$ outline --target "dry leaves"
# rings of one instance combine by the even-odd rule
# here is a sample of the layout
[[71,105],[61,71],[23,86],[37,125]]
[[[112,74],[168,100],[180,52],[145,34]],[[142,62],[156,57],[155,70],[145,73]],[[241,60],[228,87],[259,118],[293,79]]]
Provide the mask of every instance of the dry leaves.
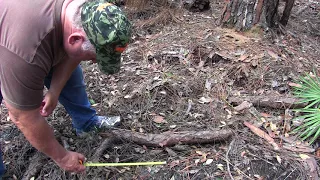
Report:
[[201,97],[198,101],[199,103],[204,104],[209,103],[213,101],[213,99],[209,97]]
[[271,50],[267,50],[267,53],[273,58],[277,60],[279,58],[278,54],[277,54]]
[[199,161],[203,163],[207,161],[207,156],[211,153],[208,153],[200,151],[196,151],[197,154],[202,156],[201,160]]
[[161,116],[158,115],[154,117],[153,122],[160,124],[167,123],[169,123],[163,118],[165,117]]
[[290,82],[287,84],[291,87],[294,87],[301,88],[301,84],[293,83],[294,82]]
[[250,108],[252,105],[253,104],[247,101],[245,101],[243,102],[239,105],[235,107],[234,106],[234,110],[238,111],[238,112],[243,110],[246,109]]
[[279,150],[280,149],[278,145],[274,140],[273,138],[272,138],[266,133],[260,129],[248,122],[244,122],[244,126],[245,125],[254,133],[260,137],[268,141],[268,143],[272,144],[275,150]]

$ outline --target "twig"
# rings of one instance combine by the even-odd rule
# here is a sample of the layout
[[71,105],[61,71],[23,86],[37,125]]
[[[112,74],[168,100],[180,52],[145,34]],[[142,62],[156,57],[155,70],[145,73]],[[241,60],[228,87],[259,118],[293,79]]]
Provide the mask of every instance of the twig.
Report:
[[296,168],[288,174],[284,180],[285,180],[298,168],[294,167]]
[[188,101],[188,107],[186,112],[185,115],[188,115],[191,109],[192,105],[192,100],[190,98]]
[[234,179],[231,173],[230,168],[229,157],[228,156],[231,149],[235,141],[235,139],[233,139],[230,144],[228,149],[226,153],[226,159],[228,160],[227,163],[227,168],[229,175],[232,180],[234,180]]
[[[247,177],[245,178],[248,178],[250,180],[255,180],[249,176],[242,171],[238,168],[237,169],[238,171],[245,176]],[[224,161],[229,162],[230,165],[234,167],[235,166],[231,163],[230,162],[228,159],[221,157]]]

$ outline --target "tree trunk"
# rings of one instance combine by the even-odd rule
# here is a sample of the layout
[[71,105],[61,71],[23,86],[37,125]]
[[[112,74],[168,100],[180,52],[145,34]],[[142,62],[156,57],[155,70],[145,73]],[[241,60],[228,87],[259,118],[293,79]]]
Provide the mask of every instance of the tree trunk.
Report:
[[286,3],[285,8],[283,12],[283,14],[281,18],[280,23],[285,26],[287,25],[290,15],[292,9],[294,4],[294,0],[286,0]]
[[[259,24],[265,27],[275,27],[278,23],[280,19],[278,12],[279,0],[226,0],[227,2],[221,18],[222,25],[230,27],[234,27],[238,30],[247,30],[253,27],[254,25]],[[286,5],[281,21],[282,25],[286,25],[288,21],[292,7],[294,3],[294,0],[286,0]]]

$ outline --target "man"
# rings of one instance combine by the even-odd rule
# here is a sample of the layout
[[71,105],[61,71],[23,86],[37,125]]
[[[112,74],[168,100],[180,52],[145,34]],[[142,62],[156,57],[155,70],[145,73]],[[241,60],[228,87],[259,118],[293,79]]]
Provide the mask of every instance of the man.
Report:
[[[98,63],[99,68],[103,73],[110,74],[118,72],[120,68],[120,57],[130,39],[131,33],[131,25],[124,13],[115,5],[99,0],[26,0],[22,1],[0,0],[0,84],[1,88],[0,103],[3,98],[11,119],[23,133],[29,142],[36,148],[54,160],[63,169],[72,172],[83,172],[86,168],[78,162],[86,158],[81,154],[64,149],[55,138],[52,130],[44,118],[52,113],[58,101],[63,105],[72,118],[74,128],[78,134],[89,131],[94,127],[109,126],[119,122],[119,118],[113,118],[96,115],[96,111],[91,109],[85,89],[82,72],[79,63],[85,60],[91,60]],[[4,170],[3,163],[0,155],[0,180]],[[48,91],[43,99],[43,89],[44,85],[48,87]]]

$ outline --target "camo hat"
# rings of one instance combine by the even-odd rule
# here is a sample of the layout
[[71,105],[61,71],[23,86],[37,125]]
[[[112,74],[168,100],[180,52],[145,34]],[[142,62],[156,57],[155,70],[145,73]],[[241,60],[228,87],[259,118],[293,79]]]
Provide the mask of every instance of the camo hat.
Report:
[[110,3],[101,0],[92,1],[86,2],[83,6],[81,10],[81,17],[83,28],[87,36],[91,43],[95,46],[96,50],[96,60],[101,71],[106,74],[112,74],[117,72],[120,70],[121,58],[121,54],[125,49],[130,39],[131,35],[131,24],[125,15],[120,8]]

